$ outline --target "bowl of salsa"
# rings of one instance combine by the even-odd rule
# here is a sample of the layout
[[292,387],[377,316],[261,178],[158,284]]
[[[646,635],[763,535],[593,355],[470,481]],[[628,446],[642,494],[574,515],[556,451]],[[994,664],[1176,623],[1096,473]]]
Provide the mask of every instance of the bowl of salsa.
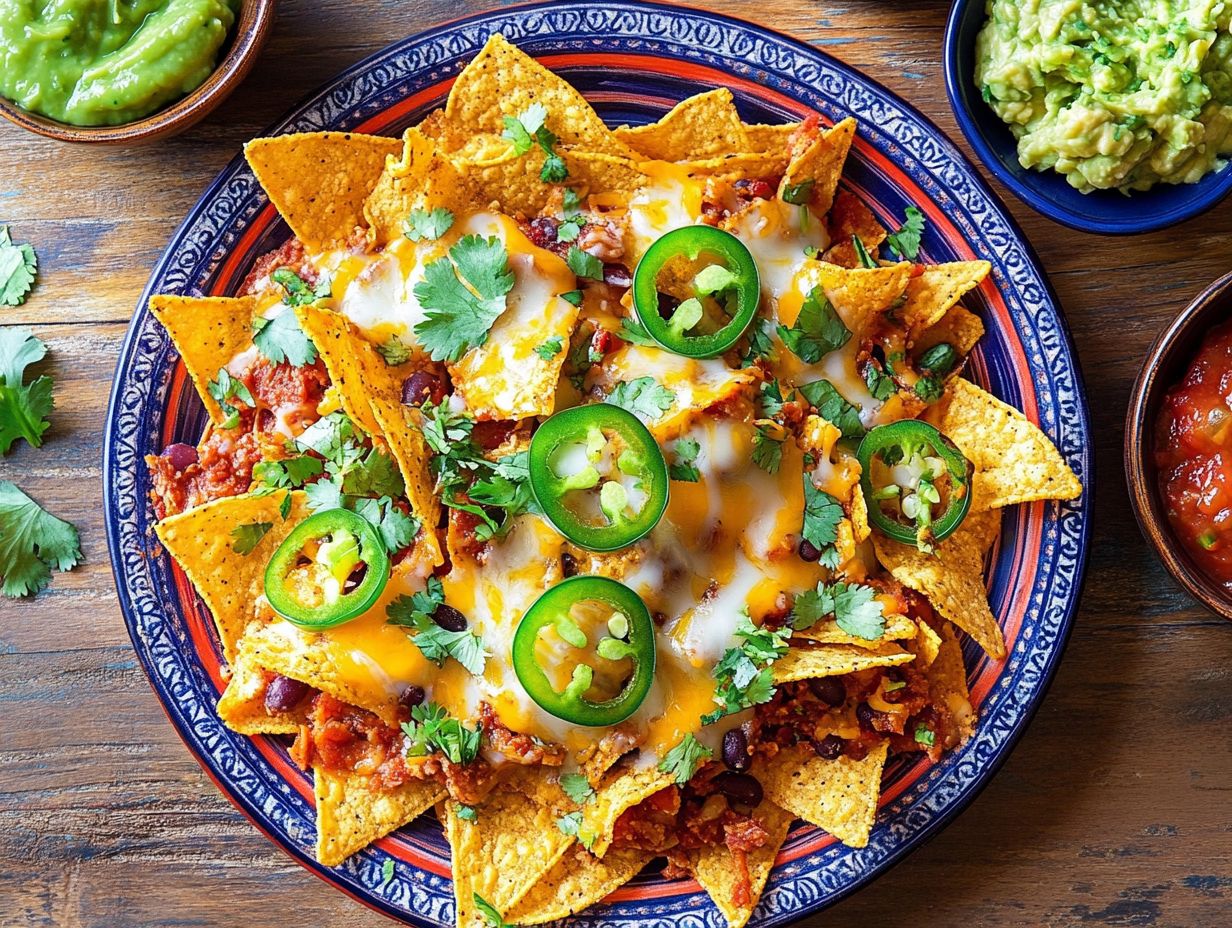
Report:
[[268,35],[274,16],[273,0],[57,0],[0,0],[0,115],[30,131],[64,141],[121,144],[147,142],[183,131],[216,107],[247,75]]
[[1133,390],[1127,416],[1124,456],[1131,501],[1140,526],[1167,569],[1183,588],[1213,611],[1232,619],[1232,356],[1232,272],[1205,289],[1161,334],[1148,354]]

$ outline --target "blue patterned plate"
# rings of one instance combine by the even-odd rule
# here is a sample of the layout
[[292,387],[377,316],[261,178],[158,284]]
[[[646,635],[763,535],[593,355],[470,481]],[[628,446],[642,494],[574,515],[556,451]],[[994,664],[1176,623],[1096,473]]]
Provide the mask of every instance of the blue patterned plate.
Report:
[[[746,122],[782,122],[819,110],[828,121],[853,113],[861,122],[844,181],[892,227],[913,202],[929,217],[923,252],[929,262],[985,257],[994,271],[967,306],[982,313],[989,331],[973,359],[971,376],[1041,424],[1088,488],[1077,504],[1035,503],[1008,511],[987,578],[992,607],[1002,623],[1011,653],[1002,664],[991,663],[969,643],[965,655],[980,721],[974,738],[936,765],[903,761],[888,769],[880,816],[867,848],[850,849],[804,824],[793,828],[753,922],[761,926],[781,924],[828,905],[887,868],[935,832],[972,799],[1000,765],[1034,712],[1055,670],[1078,602],[1088,544],[1091,467],[1088,417],[1076,358],[1051,290],[1031,250],[1000,204],[957,150],[925,118],[871,80],[804,44],[747,23],[704,12],[642,2],[589,2],[528,6],[472,17],[399,42],[348,70],[268,132],[346,129],[395,136],[444,101],[449,82],[497,30],[575,84],[611,124],[651,122],[684,96],[717,86],[730,86]],[[109,410],[104,464],[108,534],[120,602],[138,655],[175,728],[222,791],[264,832],[304,866],[380,912],[422,926],[453,925],[448,849],[436,821],[427,816],[329,870],[312,859],[315,826],[310,780],[290,763],[282,741],[236,735],[221,725],[215,710],[223,669],[208,618],[187,581],[156,543],[147,499],[150,486],[142,458],[173,441],[197,442],[206,418],[165,333],[144,307],[151,292],[232,294],[255,260],[289,235],[239,156],[207,189],[173,237],[148,284],[122,350]],[[718,928],[724,921],[693,881],[666,881],[654,866],[605,902],[576,918],[581,925],[606,926],[651,919]],[[392,880],[382,876],[389,860],[396,863]]]

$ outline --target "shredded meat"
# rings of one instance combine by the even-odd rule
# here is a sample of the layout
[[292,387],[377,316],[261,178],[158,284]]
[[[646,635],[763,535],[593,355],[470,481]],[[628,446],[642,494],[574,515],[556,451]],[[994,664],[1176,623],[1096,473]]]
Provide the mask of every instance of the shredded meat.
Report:
[[314,269],[309,265],[304,244],[297,238],[291,238],[276,249],[258,258],[239,290],[241,294],[254,294],[270,287],[269,276],[277,268],[286,267],[293,271],[311,286],[317,283],[317,275]]
[[[166,456],[147,456],[146,463],[149,468],[153,485],[150,497],[158,520],[187,510],[208,501],[242,493],[249,489],[253,466],[265,457],[262,437],[243,421],[238,428],[229,430],[209,429],[197,450],[197,461],[178,472]],[[248,415],[244,418],[250,423],[252,416]]]
[[547,744],[531,736],[515,732],[508,728],[500,721],[495,712],[487,702],[481,702],[481,726],[489,747],[501,754],[508,760],[522,765],[543,764],[549,766],[560,766],[564,761],[566,752],[562,746]]

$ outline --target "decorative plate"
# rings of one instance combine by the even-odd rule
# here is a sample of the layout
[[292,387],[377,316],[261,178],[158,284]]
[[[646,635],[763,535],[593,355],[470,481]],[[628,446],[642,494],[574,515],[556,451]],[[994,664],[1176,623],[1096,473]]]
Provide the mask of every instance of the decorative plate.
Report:
[[[1088,415],[1076,357],[1053,294],[1028,244],[973,168],[929,121],[873,81],[807,45],[747,23],[699,11],[642,2],[586,2],[528,6],[471,17],[398,42],[346,71],[266,133],[336,129],[396,135],[444,102],[451,80],[497,30],[577,86],[611,124],[649,122],[688,95],[718,86],[730,87],[746,122],[794,121],[817,109],[830,121],[853,113],[861,123],[843,181],[893,228],[909,203],[921,206],[929,221],[923,252],[929,262],[984,258],[993,263],[992,276],[966,304],[981,313],[989,331],[972,360],[971,376],[1036,421],[1061,450],[1087,489],[1077,504],[1035,503],[1008,511],[988,576],[991,606],[1002,623],[1011,653],[1002,664],[991,663],[969,642],[965,654],[980,724],[972,740],[937,764],[899,762],[887,771],[880,816],[867,848],[851,849],[807,825],[793,828],[753,921],[762,926],[782,924],[830,904],[883,871],[937,831],[974,797],[1003,761],[1036,709],[1057,665],[1077,606],[1090,536],[1088,507],[1092,484]],[[108,536],[119,597],[134,647],[173,725],[218,787],[269,837],[307,868],[361,901],[394,918],[422,926],[453,926],[453,904],[448,847],[434,818],[420,819],[330,870],[315,862],[311,782],[290,760],[280,739],[238,736],[221,724],[214,707],[222,686],[220,656],[209,616],[153,534],[144,456],[174,441],[197,442],[206,416],[163,329],[144,308],[150,293],[232,294],[256,258],[290,235],[239,156],[209,187],[174,235],[145,288],[121,354],[108,413],[104,468]],[[575,921],[594,927],[646,921],[721,928],[723,919],[694,881],[666,881],[653,867]],[[383,879],[383,864],[396,863],[393,879]]]

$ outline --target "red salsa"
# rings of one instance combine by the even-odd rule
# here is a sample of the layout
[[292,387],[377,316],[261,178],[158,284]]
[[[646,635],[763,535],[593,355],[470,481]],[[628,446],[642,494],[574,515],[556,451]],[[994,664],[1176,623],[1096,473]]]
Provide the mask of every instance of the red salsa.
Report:
[[1184,378],[1164,397],[1157,426],[1155,452],[1161,488],[1171,525],[1200,570],[1232,591],[1232,381],[1232,322],[1211,329]]

